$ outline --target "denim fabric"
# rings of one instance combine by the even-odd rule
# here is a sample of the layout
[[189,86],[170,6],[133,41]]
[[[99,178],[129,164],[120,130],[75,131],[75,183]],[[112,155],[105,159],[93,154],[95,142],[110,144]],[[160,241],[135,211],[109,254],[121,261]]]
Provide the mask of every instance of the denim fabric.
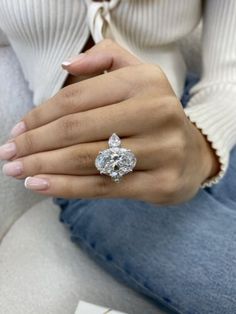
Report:
[[[145,202],[122,199],[82,200],[55,199],[56,203],[62,207],[60,220],[69,226],[72,240],[77,243],[83,248],[104,268],[119,280],[149,297],[158,304],[163,306],[172,313],[195,314],[236,314],[236,148],[231,153],[230,165],[226,175],[218,185],[200,191],[192,200],[180,205],[170,206],[156,206]],[[196,77],[192,76],[187,80],[185,93],[182,100],[184,104],[189,100],[188,90],[196,81]]]

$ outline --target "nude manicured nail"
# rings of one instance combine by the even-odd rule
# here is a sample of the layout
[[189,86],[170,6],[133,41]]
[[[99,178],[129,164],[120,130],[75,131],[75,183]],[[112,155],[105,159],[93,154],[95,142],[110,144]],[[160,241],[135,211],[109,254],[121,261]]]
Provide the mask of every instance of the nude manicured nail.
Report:
[[85,53],[82,53],[77,56],[72,57],[67,60],[63,61],[62,63],[62,67],[66,67],[74,63],[75,62],[80,61],[83,57],[84,59]]
[[18,161],[15,161],[8,163],[3,166],[2,170],[4,175],[9,176],[15,177],[21,175],[23,171],[23,166],[22,162]]
[[72,64],[72,62],[68,61],[64,61],[61,65],[63,66],[61,67],[66,67]]
[[25,180],[24,185],[26,189],[27,189],[38,191],[45,190],[49,187],[49,182],[45,179],[33,177],[27,177]]
[[16,153],[16,146],[14,142],[10,142],[1,146],[0,147],[0,160],[7,160],[12,158]]
[[10,133],[11,137],[15,137],[18,136],[26,131],[26,126],[24,122],[22,121],[18,123],[12,128],[12,129]]

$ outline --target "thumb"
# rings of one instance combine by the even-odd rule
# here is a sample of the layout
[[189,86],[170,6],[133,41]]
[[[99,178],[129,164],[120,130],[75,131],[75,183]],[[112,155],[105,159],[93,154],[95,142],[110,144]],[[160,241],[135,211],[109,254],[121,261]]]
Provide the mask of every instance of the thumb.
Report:
[[93,75],[102,73],[105,71],[113,71],[120,68],[133,65],[137,65],[142,63],[138,58],[114,42],[108,39],[106,39],[97,44],[90,49],[85,52],[78,55],[62,63],[62,67],[66,70],[73,75]]

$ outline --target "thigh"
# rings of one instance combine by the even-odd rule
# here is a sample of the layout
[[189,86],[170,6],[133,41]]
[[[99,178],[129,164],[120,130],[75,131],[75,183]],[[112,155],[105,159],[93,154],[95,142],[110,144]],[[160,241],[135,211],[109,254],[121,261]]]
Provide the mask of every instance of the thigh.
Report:
[[197,196],[189,202],[176,206],[159,207],[143,202],[122,199],[114,200],[59,200],[63,209],[61,215],[61,220],[69,225],[73,241],[77,242],[87,250],[92,257],[117,278],[122,280],[135,289],[149,296],[159,303],[180,313],[205,314],[227,314],[236,312],[236,225],[235,196],[231,187],[235,185],[232,163],[223,182],[214,188],[200,191]]

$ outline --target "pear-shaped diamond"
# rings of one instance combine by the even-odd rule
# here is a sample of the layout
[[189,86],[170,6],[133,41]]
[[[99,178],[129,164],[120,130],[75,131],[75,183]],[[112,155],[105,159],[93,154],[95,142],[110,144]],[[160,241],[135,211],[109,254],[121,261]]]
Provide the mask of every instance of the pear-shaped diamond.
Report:
[[110,138],[109,139],[109,143],[108,141],[109,147],[113,148],[111,147],[120,147],[121,143],[121,141],[119,137],[118,137],[114,132]]

